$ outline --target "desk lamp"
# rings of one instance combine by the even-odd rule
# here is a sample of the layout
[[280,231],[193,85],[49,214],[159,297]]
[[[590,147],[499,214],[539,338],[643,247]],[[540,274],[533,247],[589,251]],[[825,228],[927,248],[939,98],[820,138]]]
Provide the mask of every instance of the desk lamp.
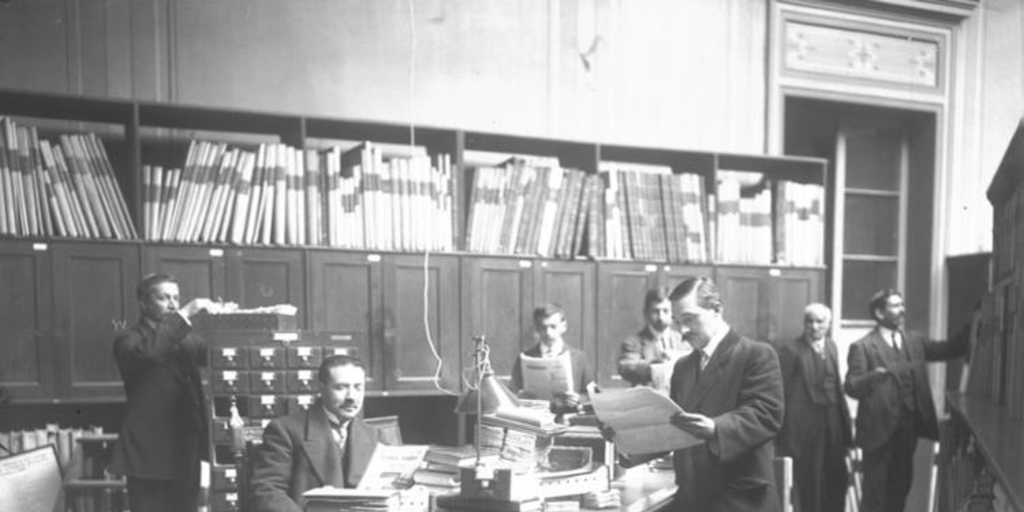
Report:
[[455,409],[456,414],[473,414],[477,416],[474,441],[476,456],[475,468],[478,479],[489,479],[494,476],[481,465],[481,427],[480,416],[493,413],[500,407],[518,407],[518,401],[512,392],[494,377],[489,357],[489,348],[485,341],[485,337],[481,335],[473,337],[475,343],[474,356],[474,382],[465,393],[461,396]]

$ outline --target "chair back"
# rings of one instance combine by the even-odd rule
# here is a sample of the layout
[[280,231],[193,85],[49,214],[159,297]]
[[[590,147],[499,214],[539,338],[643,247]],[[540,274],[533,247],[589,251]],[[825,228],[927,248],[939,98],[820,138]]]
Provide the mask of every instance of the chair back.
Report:
[[399,420],[399,417],[395,415],[383,416],[372,418],[364,418],[364,422],[378,430],[381,436],[381,439],[385,444],[398,446],[403,444]]

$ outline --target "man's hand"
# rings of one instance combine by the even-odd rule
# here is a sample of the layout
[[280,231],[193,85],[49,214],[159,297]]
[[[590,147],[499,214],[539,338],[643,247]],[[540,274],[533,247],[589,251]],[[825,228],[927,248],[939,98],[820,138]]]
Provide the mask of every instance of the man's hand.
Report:
[[683,412],[680,412],[670,417],[670,423],[674,426],[693,435],[699,439],[707,441],[715,437],[716,427],[714,421],[709,417],[700,414]]
[[202,311],[209,311],[218,309],[218,304],[207,298],[196,298],[191,301],[179,309],[178,312],[186,319],[190,318]]
[[885,378],[885,376],[890,374],[889,370],[884,367],[875,367],[871,374],[873,381],[880,381]]
[[602,436],[606,441],[611,442],[615,442],[616,431],[611,427],[598,420],[597,425]]
[[558,393],[553,396],[551,401],[555,409],[559,410],[574,409],[578,408],[580,401],[580,396],[578,393],[570,392]]

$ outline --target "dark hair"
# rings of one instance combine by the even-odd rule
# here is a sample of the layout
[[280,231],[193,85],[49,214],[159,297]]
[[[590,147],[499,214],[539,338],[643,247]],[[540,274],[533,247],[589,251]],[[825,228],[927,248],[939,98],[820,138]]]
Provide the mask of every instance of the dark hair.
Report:
[[167,283],[171,283],[178,284],[177,279],[167,274],[159,273],[145,275],[138,284],[136,291],[137,299],[143,301],[149,298],[153,288],[160,284]]
[[357,357],[349,355],[339,354],[326,357],[319,366],[318,373],[318,378],[319,382],[324,383],[328,382],[330,378],[330,374],[333,368],[344,366],[354,366],[362,369],[366,371],[365,363]]
[[644,312],[649,311],[651,308],[664,301],[669,300],[670,294],[670,289],[666,286],[660,286],[648,290],[645,295],[644,304]]
[[886,306],[888,299],[892,296],[897,296],[902,297],[902,293],[895,289],[891,288],[887,288],[878,291],[872,295],[868,304],[870,319],[877,321],[878,319],[875,315],[876,310],[882,309]]
[[532,318],[535,323],[543,320],[556,314],[562,315],[563,321],[565,318],[565,311],[558,303],[547,303],[534,308]]
[[705,309],[717,309],[721,307],[722,303],[718,287],[714,283],[711,279],[703,276],[688,278],[677,285],[672,291],[669,297],[670,301],[674,302],[678,301],[695,292],[696,296],[697,305]]

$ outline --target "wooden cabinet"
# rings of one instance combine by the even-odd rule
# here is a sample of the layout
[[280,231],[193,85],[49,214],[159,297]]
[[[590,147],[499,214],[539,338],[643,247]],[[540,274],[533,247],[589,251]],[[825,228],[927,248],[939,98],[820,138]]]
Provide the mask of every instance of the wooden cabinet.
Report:
[[0,388],[10,392],[13,399],[43,399],[51,397],[54,391],[52,358],[53,350],[51,276],[51,252],[47,244],[21,241],[0,241],[0,301],[0,324],[3,330],[3,357],[0,357]]
[[513,366],[519,353],[533,345],[532,330],[532,311],[534,307],[534,265],[537,261],[530,259],[491,257],[463,257],[461,266],[463,343],[463,361],[472,362],[472,337],[484,335],[490,350],[490,360],[496,376],[505,383],[509,382]]
[[225,281],[225,265],[224,250],[220,248],[181,246],[167,246],[151,245],[142,247],[142,256],[143,274],[164,273],[173,276],[178,280],[181,300],[188,301],[196,297],[219,298],[228,299]]
[[711,275],[711,268],[706,266],[662,265],[631,262],[600,262],[597,266],[597,313],[596,376],[599,385],[606,387],[622,387],[628,385],[618,374],[617,362],[621,343],[624,339],[641,329],[645,324],[643,304],[647,290],[657,286],[673,287],[686,278],[699,275]]
[[310,328],[315,331],[336,333],[350,337],[351,343],[368,366],[369,373],[367,387],[371,390],[382,390],[383,322],[382,266],[380,254],[357,252],[342,252],[322,250],[310,250],[306,253],[307,277],[309,295],[306,302],[309,306]]
[[595,363],[594,355],[596,351],[596,314],[595,307],[597,302],[595,266],[589,262],[579,261],[540,260],[535,266],[534,300],[530,308],[531,332],[532,336],[532,311],[534,307],[547,302],[560,304],[566,312],[567,328],[565,339],[568,343],[584,351],[588,356],[588,360],[592,367]]
[[140,275],[139,249],[136,244],[116,243],[54,242],[52,246],[53,270],[55,393],[57,397],[69,399],[123,397],[122,382],[112,355],[112,342],[118,330],[136,322],[139,314],[135,288]]
[[808,303],[823,301],[823,269],[811,269],[719,266],[715,270],[715,279],[720,289],[724,305],[724,317],[733,329],[742,334],[763,341],[776,342],[795,337],[801,333],[803,328],[803,310]]
[[179,281],[183,303],[197,297],[236,302],[242,307],[251,308],[281,304],[292,304],[299,308],[298,326],[306,326],[305,289],[306,284],[305,265],[302,251],[286,249],[194,247],[173,246],[146,246],[142,248],[144,273],[162,272],[175,276]]
[[[445,255],[431,255],[425,263],[423,254],[391,254],[384,257],[383,268],[384,277],[383,300],[384,337],[383,352],[383,386],[390,392],[442,393],[437,387],[456,393],[460,390],[460,374],[463,364],[460,358],[461,342],[459,315],[459,260],[457,256]],[[435,383],[435,375],[441,362],[440,380]]]
[[297,324],[301,328],[306,327],[306,277],[302,251],[289,249],[246,248],[226,250],[228,255],[226,269],[227,300],[237,301],[242,308],[253,308],[283,304],[291,304],[298,308]]

